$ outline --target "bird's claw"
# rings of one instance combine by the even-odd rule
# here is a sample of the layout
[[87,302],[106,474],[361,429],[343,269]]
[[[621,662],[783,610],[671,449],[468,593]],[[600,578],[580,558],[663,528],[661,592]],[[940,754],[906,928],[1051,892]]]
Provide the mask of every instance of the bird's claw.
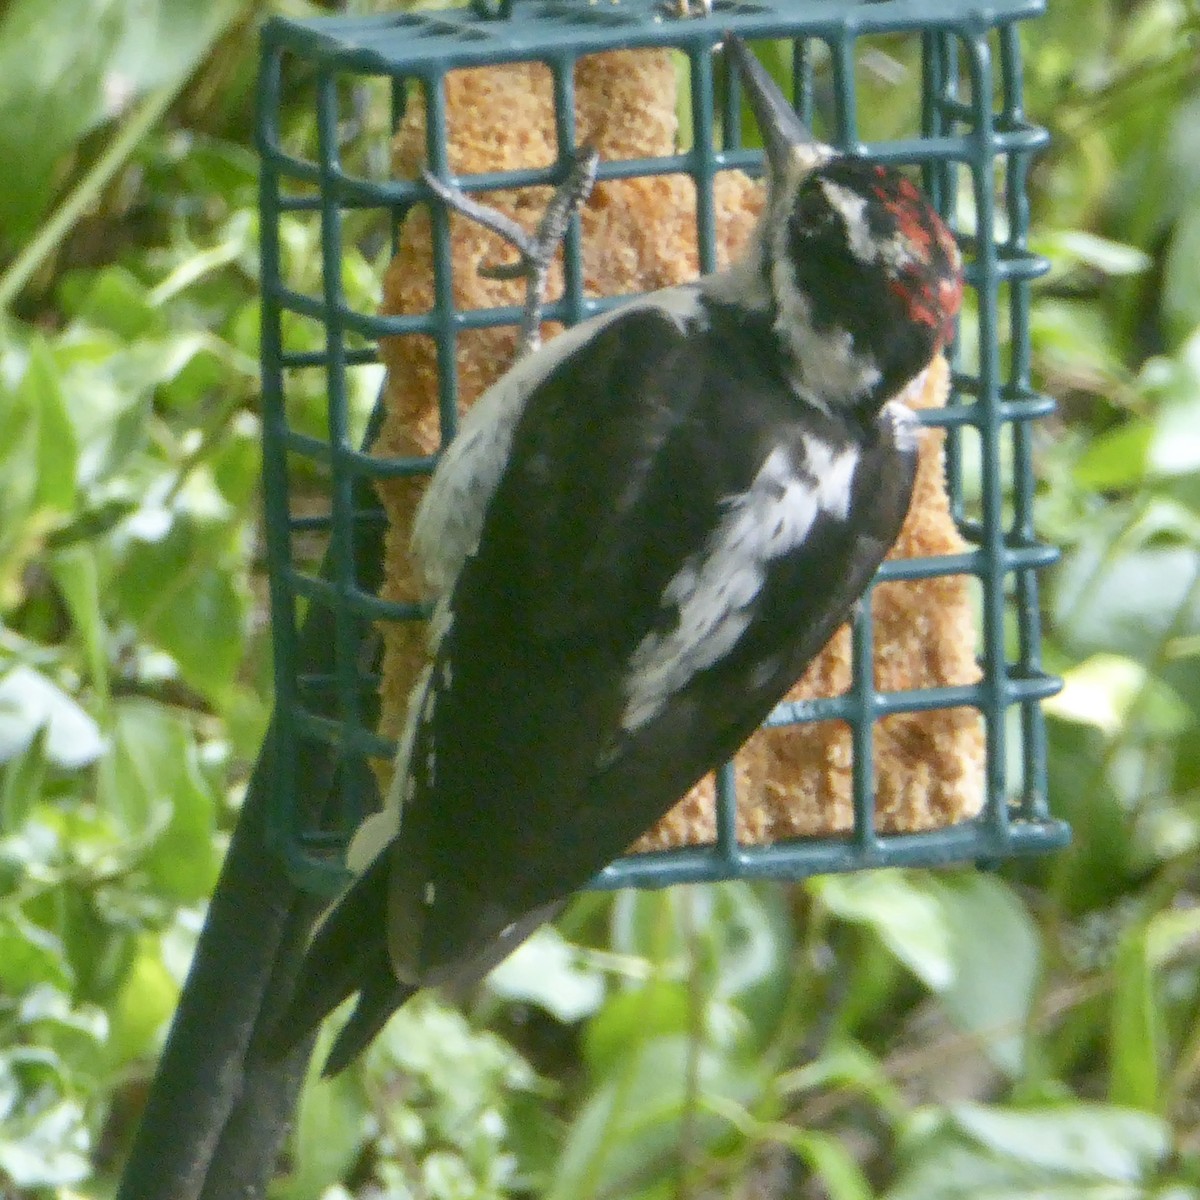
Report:
[[472,199],[456,187],[423,170],[422,179],[447,207],[493,232],[517,251],[518,258],[516,262],[480,265],[479,274],[486,278],[500,280],[526,279],[526,295],[516,358],[521,357],[540,346],[540,325],[550,264],[576,210],[587,201],[595,181],[600,156],[593,146],[584,146],[579,151],[565,179],[555,190],[533,234],[528,233],[514,220],[496,209]]

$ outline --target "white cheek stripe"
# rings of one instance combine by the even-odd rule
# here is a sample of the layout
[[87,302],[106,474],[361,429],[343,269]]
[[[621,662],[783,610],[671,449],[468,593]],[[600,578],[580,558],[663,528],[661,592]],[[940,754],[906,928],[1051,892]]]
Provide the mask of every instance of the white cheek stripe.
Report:
[[879,249],[876,240],[872,237],[866,217],[867,202],[865,197],[831,180],[821,179],[820,185],[829,203],[841,216],[850,250],[860,262],[868,265],[876,261]]
[[677,609],[677,626],[667,634],[648,634],[631,655],[622,727],[630,732],[649,722],[694,675],[716,663],[732,650],[750,623],[753,603],[765,582],[767,565],[803,544],[821,510],[843,519],[847,516],[858,453],[853,446],[836,452],[817,439],[805,439],[806,473],[797,473],[786,450],[777,446],[767,457],[747,492],[724,501],[725,515],[701,555],[693,555],[667,585],[662,602]]

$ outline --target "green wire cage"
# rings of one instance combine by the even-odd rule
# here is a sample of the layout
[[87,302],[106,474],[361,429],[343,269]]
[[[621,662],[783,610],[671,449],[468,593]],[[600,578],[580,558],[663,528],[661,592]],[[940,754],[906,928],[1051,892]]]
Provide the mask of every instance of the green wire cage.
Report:
[[[269,23],[264,30],[260,96],[265,502],[275,646],[274,778],[269,837],[301,886],[328,894],[344,882],[341,853],[357,822],[380,802],[369,760],[394,749],[378,732],[378,622],[423,620],[422,607],[378,599],[385,518],[374,493],[378,480],[429,473],[433,458],[380,459],[369,451],[381,418],[351,396],[363,374],[378,383],[378,338],[420,336],[436,341],[443,442],[453,435],[456,409],[455,336],[461,331],[520,322],[517,307],[456,311],[452,300],[449,226],[426,184],[392,178],[378,165],[390,131],[365,129],[363,95],[377,96],[395,129],[415,88],[424,92],[428,168],[448,179],[445,75],[459,68],[538,60],[551,71],[559,162],[549,168],[460,178],[461,189],[485,201],[491,190],[561,182],[576,152],[573,85],[576,60],[602,51],[656,46],[676,51],[690,105],[691,147],[660,159],[601,162],[599,180],[685,172],[696,187],[696,239],[702,271],[716,265],[713,180],[721,170],[758,170],[762,153],[743,142],[738,98],[712,54],[726,31],[786,47],[797,111],[840,148],[919,170],[927,191],[962,241],[973,302],[966,311],[949,404],[922,417],[946,428],[946,476],[952,514],[970,548],[962,554],[885,563],[880,581],[967,575],[978,581],[981,680],[973,685],[884,693],[874,688],[870,605],[859,605],[852,632],[853,686],[841,697],[779,705],[769,725],[840,719],[852,728],[854,831],[750,847],[736,841],[734,770],[718,772],[715,844],[624,857],[597,876],[601,887],[806,875],[885,866],[985,862],[1061,847],[1069,830],[1047,814],[1044,727],[1039,703],[1059,686],[1040,663],[1038,572],[1055,558],[1033,530],[1032,424],[1053,408],[1030,381],[1029,288],[1046,264],[1028,250],[1027,174],[1046,135],[1024,117],[1018,25],[1041,10],[1038,0],[880,0],[718,0],[711,14],[682,18],[655,0],[479,0],[468,7]],[[884,835],[875,828],[872,729],[883,715],[961,706],[980,712],[985,736],[984,803],[979,817],[930,832]],[[433,205],[434,306],[420,315],[385,316],[347,299],[345,255],[351,238],[374,238],[382,255],[416,205]],[[906,45],[919,78],[910,136],[871,141],[862,66],[891,43]],[[578,216],[564,239],[564,294],[545,314],[571,325],[608,303],[583,296]],[[320,245],[320,283],[306,289],[287,270],[284,229],[308,221]],[[281,97],[297,88],[313,98],[309,138],[281,126]],[[289,348],[288,328],[300,321],[316,334],[304,349]],[[302,416],[298,390],[319,395],[323,412]]]

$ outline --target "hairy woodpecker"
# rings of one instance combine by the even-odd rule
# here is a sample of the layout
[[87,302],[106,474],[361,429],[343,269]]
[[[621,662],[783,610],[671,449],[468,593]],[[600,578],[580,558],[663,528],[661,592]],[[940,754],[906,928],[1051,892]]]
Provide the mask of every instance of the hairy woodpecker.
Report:
[[416,516],[412,545],[437,607],[430,627],[431,663],[414,688],[388,810],[369,819],[350,850],[362,872],[320,925],[272,1042],[277,1052],[300,1041],[335,1007],[357,991],[357,1005],[334,1045],[325,1071],[340,1070],[374,1037],[392,1011],[422,986],[475,982],[660,817],[704,774],[736,752],[844,620],[898,534],[910,501],[918,438],[916,419],[895,397],[952,337],[963,285],[955,242],[922,192],[900,171],[815,143],[771,79],[739,39],[726,42],[760,126],[768,165],[768,202],[748,253],[728,270],[637,299],[569,330],[517,363],[474,406],[439,464]]

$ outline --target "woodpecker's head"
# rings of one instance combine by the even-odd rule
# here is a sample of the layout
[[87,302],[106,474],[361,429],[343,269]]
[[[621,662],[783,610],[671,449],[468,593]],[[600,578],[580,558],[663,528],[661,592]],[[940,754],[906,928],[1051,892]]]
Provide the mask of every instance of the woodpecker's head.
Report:
[[822,403],[879,406],[924,369],[936,353],[952,339],[962,296],[961,262],[955,241],[924,193],[898,169],[839,152],[813,138],[761,64],[740,39],[730,36],[726,41],[760,128],[767,157],[769,198],[760,233],[762,261],[775,310],[775,328],[793,364],[797,387]]

